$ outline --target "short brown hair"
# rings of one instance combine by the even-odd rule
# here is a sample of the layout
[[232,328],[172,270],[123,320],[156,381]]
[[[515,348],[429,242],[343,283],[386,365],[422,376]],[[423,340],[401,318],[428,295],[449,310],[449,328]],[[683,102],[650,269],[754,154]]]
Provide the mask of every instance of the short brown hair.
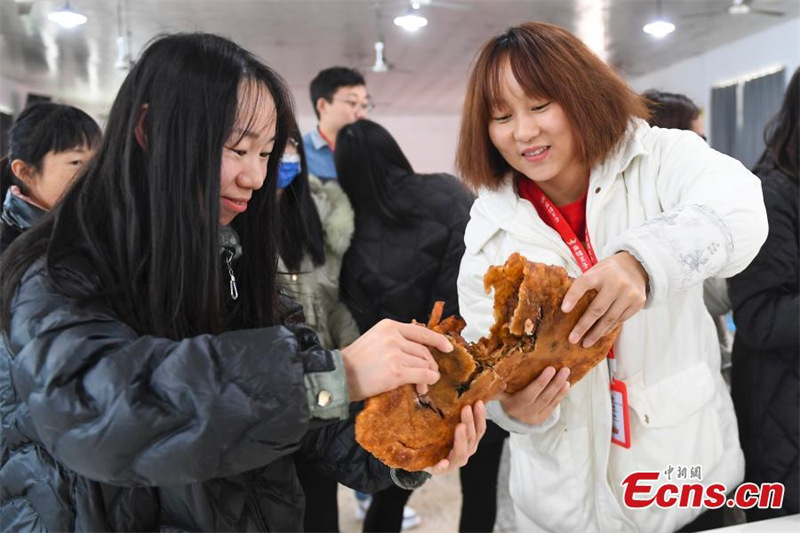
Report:
[[502,65],[508,60],[514,75],[529,96],[555,101],[564,109],[575,136],[575,144],[579,161],[590,167],[605,158],[622,138],[632,117],[648,118],[647,104],[619,76],[574,35],[558,26],[537,22],[529,22],[510,28],[503,34],[490,39],[483,47],[469,77],[463,111],[455,165],[465,181],[474,189],[485,187],[496,190],[510,167],[489,139],[488,128],[491,110],[500,99]]

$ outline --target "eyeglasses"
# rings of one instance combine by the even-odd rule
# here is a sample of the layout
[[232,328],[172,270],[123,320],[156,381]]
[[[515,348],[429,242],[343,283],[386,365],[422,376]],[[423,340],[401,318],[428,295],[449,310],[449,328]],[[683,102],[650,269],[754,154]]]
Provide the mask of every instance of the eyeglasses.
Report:
[[359,109],[362,111],[370,112],[375,109],[375,105],[371,102],[367,102],[365,103],[347,99],[339,99],[335,98],[332,100],[344,103],[350,106],[354,110]]

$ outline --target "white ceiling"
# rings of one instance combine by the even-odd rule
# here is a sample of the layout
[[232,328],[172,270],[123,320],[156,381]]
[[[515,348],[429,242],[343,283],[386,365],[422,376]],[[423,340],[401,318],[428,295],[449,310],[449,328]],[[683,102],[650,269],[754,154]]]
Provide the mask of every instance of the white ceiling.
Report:
[[[753,0],[753,6],[786,12],[783,17],[754,14],[732,16],[726,11],[732,0],[663,0],[663,14],[678,25],[676,32],[660,41],[643,33],[640,28],[655,16],[656,0],[436,0],[422,9],[430,24],[413,35],[394,26],[390,20],[408,6],[403,0],[119,0],[123,31],[130,30],[134,56],[151,37],[163,32],[201,30],[228,36],[264,59],[287,79],[297,98],[300,115],[312,114],[307,98],[307,84],[319,69],[338,64],[357,67],[367,73],[368,88],[383,115],[456,115],[460,110],[466,76],[475,53],[487,39],[519,21],[538,20],[559,24],[578,34],[627,78],[645,74],[800,15],[799,0]],[[63,1],[35,0],[29,15],[19,15],[16,0],[0,0],[0,74],[63,100],[95,110],[108,107],[125,73],[113,67],[117,58],[118,0],[71,0],[72,8],[90,17],[86,25],[70,30],[62,29],[46,19],[48,13],[64,5]],[[393,71],[376,75],[368,71],[374,59],[374,41],[384,39],[386,60],[396,67]],[[713,15],[685,17],[707,11]]]

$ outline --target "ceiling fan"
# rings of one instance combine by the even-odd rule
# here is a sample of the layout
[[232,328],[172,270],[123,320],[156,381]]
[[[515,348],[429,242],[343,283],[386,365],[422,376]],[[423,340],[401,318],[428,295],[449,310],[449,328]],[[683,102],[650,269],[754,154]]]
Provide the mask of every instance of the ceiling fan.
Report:
[[732,0],[732,4],[728,6],[725,10],[699,13],[689,14],[682,18],[690,18],[721,15],[728,14],[734,16],[753,14],[781,17],[786,16],[785,12],[771,9],[763,8],[755,4],[754,0]]
[[369,73],[382,74],[390,72],[397,73],[407,73],[411,71],[401,68],[397,68],[394,64],[386,60],[384,53],[385,45],[382,36],[378,35],[378,40],[374,41],[375,59],[371,65],[365,66],[368,70]]
[[375,62],[370,66],[370,71],[374,73],[384,73],[392,70],[394,66],[386,62],[384,55],[384,50],[385,46],[383,40],[379,40],[374,43],[375,55]]
[[[115,68],[121,71],[126,72],[133,66],[134,62],[131,50],[131,38],[130,21],[128,20],[127,30],[125,29],[122,2],[126,0],[117,0],[116,4],[117,24],[117,35],[116,39],[117,49],[117,58],[114,64]],[[126,12],[128,6],[126,1]]]
[[382,13],[381,4],[376,2],[374,7],[375,13],[375,31],[376,39],[373,46],[375,54],[374,61],[371,65],[364,65],[363,68],[367,68],[369,72],[379,74],[386,73],[391,71],[398,72],[402,72],[402,70],[396,70],[394,65],[386,60],[385,55],[385,42],[382,29]]

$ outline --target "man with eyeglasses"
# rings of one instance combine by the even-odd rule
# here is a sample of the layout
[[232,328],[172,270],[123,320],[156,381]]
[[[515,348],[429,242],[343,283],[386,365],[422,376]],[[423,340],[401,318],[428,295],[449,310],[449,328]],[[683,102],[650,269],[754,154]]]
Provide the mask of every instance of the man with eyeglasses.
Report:
[[319,72],[310,85],[310,95],[318,120],[318,126],[303,137],[305,148],[308,171],[323,180],[337,179],[337,175],[334,163],[333,152],[335,148],[336,136],[341,128],[356,121],[367,117],[373,106],[369,99],[363,76],[355,70],[347,67],[331,67]]

